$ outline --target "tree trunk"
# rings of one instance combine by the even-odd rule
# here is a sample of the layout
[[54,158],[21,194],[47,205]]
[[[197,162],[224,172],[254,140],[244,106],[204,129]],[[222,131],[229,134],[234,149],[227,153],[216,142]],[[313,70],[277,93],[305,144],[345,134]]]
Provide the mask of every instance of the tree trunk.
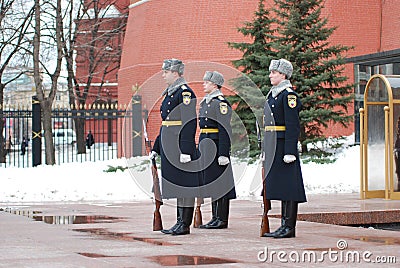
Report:
[[55,163],[55,151],[53,142],[52,123],[51,112],[52,108],[50,103],[47,101],[43,101],[45,102],[41,102],[41,107],[43,112],[42,117],[42,124],[44,132],[45,146],[45,161],[46,165],[54,165]]
[[75,123],[77,138],[77,152],[78,154],[82,154],[86,153],[85,134],[84,130],[85,126],[85,119],[83,118],[76,118],[74,119]]
[[[61,14],[61,0],[56,0],[56,5],[50,6],[54,9],[55,13],[53,18],[55,22],[54,32],[55,31],[54,41],[56,42],[57,56],[56,67],[53,74],[51,74],[45,69],[40,67],[46,63],[40,61],[40,55],[46,53],[44,50],[41,50],[41,19],[43,4],[40,0],[34,0],[35,14],[34,18],[35,22],[34,29],[33,52],[34,78],[37,96],[41,106],[42,114],[42,125],[44,133],[45,143],[45,156],[47,165],[55,165],[55,152],[52,133],[52,106],[57,90],[58,81],[60,74],[63,55],[62,50],[63,49],[62,36],[63,26]],[[43,86],[43,70],[51,79],[51,88],[47,98],[45,95],[45,89]],[[45,36],[46,39],[49,36]],[[42,42],[48,41],[46,40]]]
[[306,133],[305,126],[301,126],[300,129],[300,135],[299,139],[301,146],[301,151],[302,153],[306,153],[308,152],[308,148],[306,143],[304,143],[304,142],[307,137]]
[[3,105],[3,87],[4,86],[0,85],[0,94],[1,92],[0,99],[0,163],[4,163],[6,162],[5,155],[5,137],[3,136],[4,124]]

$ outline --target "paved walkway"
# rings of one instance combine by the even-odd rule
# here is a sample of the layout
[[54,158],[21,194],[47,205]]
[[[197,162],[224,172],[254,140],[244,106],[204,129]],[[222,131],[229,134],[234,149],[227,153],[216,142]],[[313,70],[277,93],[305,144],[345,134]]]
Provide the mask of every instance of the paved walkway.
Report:
[[[192,234],[184,236],[171,236],[152,231],[153,202],[149,201],[112,203],[101,202],[85,203],[58,203],[20,204],[0,203],[0,257],[0,267],[97,267],[164,267],[168,266],[203,267],[378,267],[398,267],[400,260],[400,232],[367,228],[342,226],[304,221],[299,221],[297,225],[297,237],[290,239],[259,238],[260,221],[262,211],[261,200],[236,200],[232,201],[229,228],[222,230],[207,230],[192,228]],[[309,202],[299,206],[299,218],[315,220],[329,217],[334,220],[357,218],[363,221],[400,221],[400,201],[390,201],[379,199],[360,200],[357,194],[308,195]],[[175,223],[175,207],[165,204],[161,209],[164,227],[169,227]],[[277,229],[279,223],[279,202],[273,201],[270,222],[271,230]],[[202,207],[203,222],[208,221],[211,213],[209,203]]]

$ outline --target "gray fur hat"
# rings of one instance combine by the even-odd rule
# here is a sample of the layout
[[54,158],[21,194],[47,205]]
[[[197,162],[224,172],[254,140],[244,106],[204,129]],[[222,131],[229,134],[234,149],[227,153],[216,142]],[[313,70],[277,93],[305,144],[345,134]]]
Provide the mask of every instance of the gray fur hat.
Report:
[[222,86],[224,82],[224,79],[222,74],[216,71],[210,72],[212,71],[206,71],[204,76],[203,79],[205,81],[209,81],[219,86]]
[[270,66],[269,67],[269,71],[273,71],[274,70],[279,72],[285,74],[287,79],[290,79],[292,75],[293,71],[293,67],[291,63],[288,60],[284,59],[280,59],[278,60],[271,60]]
[[162,70],[167,70],[175,72],[178,72],[179,75],[182,75],[184,71],[184,64],[181,60],[175,59],[165,59],[162,66]]

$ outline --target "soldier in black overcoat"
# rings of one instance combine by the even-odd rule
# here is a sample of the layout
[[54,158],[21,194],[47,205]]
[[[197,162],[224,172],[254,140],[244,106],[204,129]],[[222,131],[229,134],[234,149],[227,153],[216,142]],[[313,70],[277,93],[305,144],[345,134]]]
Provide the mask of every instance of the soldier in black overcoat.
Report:
[[230,199],[236,198],[235,188],[232,167],[230,159],[231,139],[232,131],[230,122],[232,114],[232,108],[220,90],[224,82],[223,75],[216,71],[207,71],[202,79],[204,80],[203,87],[206,94],[200,104],[199,115],[200,136],[199,137],[199,147],[201,154],[202,185],[201,190],[202,197],[211,197],[212,217],[210,221],[206,224],[198,226],[201,228],[210,229],[223,229],[228,227],[228,220]]
[[162,120],[162,124],[159,134],[156,139],[149,158],[153,159],[156,155],[160,155],[161,159],[161,174],[162,198],[168,199],[173,198],[177,198],[177,222],[169,229],[165,229],[160,232],[175,235],[184,235],[190,233],[190,226],[192,221],[194,208],[194,198],[198,196],[199,184],[199,177],[195,161],[197,153],[196,148],[195,137],[197,125],[196,108],[196,96],[183,77],[184,66],[183,62],[177,59],[168,59],[164,61],[162,68],[162,76],[165,80],[168,86],[163,93],[164,98],[161,105],[160,111]]
[[93,144],[94,146],[95,140],[94,142],[94,137],[91,131],[90,129],[86,137],[86,144],[88,149],[90,149]]
[[265,130],[263,150],[264,164],[266,176],[264,181],[266,189],[264,198],[271,200],[281,200],[281,226],[274,232],[270,233],[266,233],[262,236],[268,237],[281,238],[295,237],[295,230],[298,207],[298,203],[307,202],[304,188],[299,156],[297,145],[300,133],[300,123],[299,114],[301,107],[301,102],[298,95],[293,89],[291,82],[289,80],[293,71],[293,67],[291,63],[283,58],[278,60],[272,60],[269,67],[270,72],[269,77],[272,85],[271,89],[267,95],[267,100],[264,109],[264,126]]

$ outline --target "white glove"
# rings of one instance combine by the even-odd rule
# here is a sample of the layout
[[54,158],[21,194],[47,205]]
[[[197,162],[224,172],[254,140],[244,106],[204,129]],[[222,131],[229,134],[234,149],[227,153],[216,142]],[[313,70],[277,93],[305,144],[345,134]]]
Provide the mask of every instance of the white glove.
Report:
[[183,163],[187,163],[191,161],[191,156],[187,154],[180,154],[180,162]]
[[296,157],[293,155],[284,155],[283,161],[286,163],[290,163],[296,160]]
[[229,164],[230,161],[228,157],[224,156],[220,156],[219,155],[218,160],[219,165],[225,165]]
[[397,159],[398,157],[398,150],[396,149],[394,149],[394,154]]
[[149,159],[152,160],[158,155],[155,151],[151,151],[149,154]]

